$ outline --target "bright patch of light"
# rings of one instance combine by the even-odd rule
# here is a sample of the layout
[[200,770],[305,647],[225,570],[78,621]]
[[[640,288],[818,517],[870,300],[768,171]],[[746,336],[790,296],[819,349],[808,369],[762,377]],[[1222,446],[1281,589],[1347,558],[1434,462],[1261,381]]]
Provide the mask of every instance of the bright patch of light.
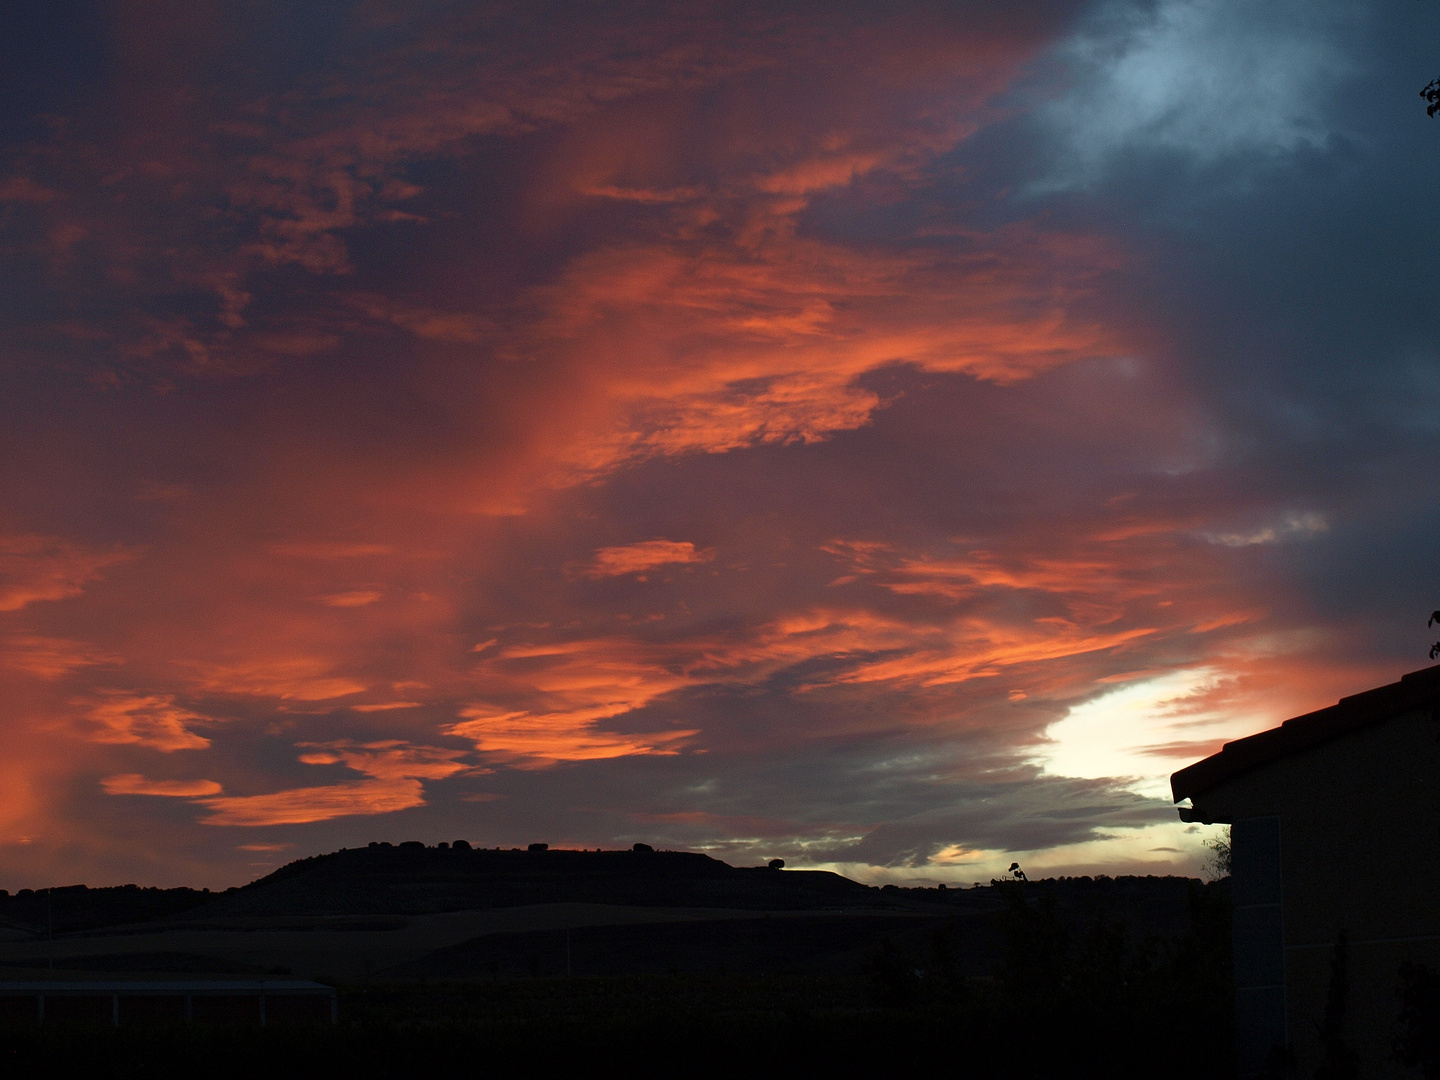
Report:
[[1050,774],[1084,778],[1131,777],[1136,793],[1169,798],[1169,774],[1206,754],[1201,745],[1249,729],[1229,711],[1213,711],[1194,704],[1221,676],[1214,668],[1200,667],[1127,684],[1071,709],[1068,715],[1047,729],[1048,742],[1035,757]]
[[1204,843],[1219,834],[1225,826],[1197,826],[1180,821],[1177,816],[1174,821],[1133,829],[1117,830],[1103,838],[1031,852],[1005,852],[993,863],[1001,872],[1015,860],[1031,878],[1104,874],[1173,875],[1197,877],[1206,876],[1211,853]]
[[1211,853],[1205,843],[1219,834],[1224,826],[1199,826],[1180,821],[1176,820],[1138,828],[1115,829],[1103,837],[1083,842],[1032,851],[946,849],[920,865],[878,866],[865,863],[788,861],[792,868],[825,869],[870,885],[895,884],[903,888],[944,883],[950,887],[967,887],[1009,877],[1008,866],[1017,861],[1029,878],[1107,874],[1203,877],[1208,875]]

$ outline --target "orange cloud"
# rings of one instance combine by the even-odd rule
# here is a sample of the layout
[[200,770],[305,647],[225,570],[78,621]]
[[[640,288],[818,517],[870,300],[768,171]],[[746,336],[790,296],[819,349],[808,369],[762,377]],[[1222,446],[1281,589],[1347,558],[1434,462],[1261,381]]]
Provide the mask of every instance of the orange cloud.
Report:
[[217,693],[274,697],[305,702],[329,700],[362,692],[368,689],[366,684],[350,678],[334,675],[331,662],[317,657],[291,656],[202,665],[194,683],[201,689]]
[[0,536],[0,612],[19,610],[35,602],[60,600],[79,595],[86,584],[99,578],[103,570],[133,557],[132,553],[119,550],[97,551],[53,538],[30,535]]
[[0,663],[43,679],[56,680],[72,672],[88,667],[119,664],[122,660],[118,655],[101,651],[76,641],[31,634],[14,634],[4,639],[0,646]]
[[139,774],[118,774],[102,778],[101,785],[108,795],[143,795],[173,797],[195,797],[216,795],[223,789],[219,783],[208,780],[150,780]]
[[688,654],[692,661],[702,659],[683,647],[653,648],[623,636],[508,646],[482,661],[472,681],[504,691],[504,697],[529,707],[511,708],[479,701],[459,711],[464,720],[446,727],[446,733],[472,740],[481,751],[532,765],[548,765],[557,761],[606,759],[633,755],[670,754],[697,733],[694,729],[631,734],[602,729],[601,723],[643,707],[670,692],[694,684],[693,676],[679,668]]
[[255,827],[316,822],[345,816],[386,814],[424,805],[423,790],[419,779],[396,778],[385,780],[372,779],[247,796],[219,796],[196,800],[212,812],[199,820],[203,825]]
[[313,765],[341,764],[365,775],[368,779],[244,796],[213,796],[195,800],[212,812],[200,819],[202,824],[251,827],[316,822],[344,816],[384,814],[425,805],[422,779],[443,779],[469,769],[457,760],[465,752],[435,747],[410,745],[398,740],[358,743],[346,739],[327,743],[300,743],[307,750],[298,760]]
[[327,606],[340,608],[359,607],[371,604],[383,598],[383,593],[375,590],[352,590],[328,595],[321,598],[321,602]]
[[965,237],[966,248],[881,255],[796,237],[788,223],[798,204],[779,216],[774,233],[756,245],[690,250],[633,244],[588,255],[574,263],[564,280],[536,295],[549,311],[524,346],[564,357],[574,351],[592,369],[614,373],[598,389],[595,418],[603,425],[565,447],[559,439],[560,466],[590,476],[646,457],[723,452],[757,444],[811,443],[867,424],[880,399],[855,380],[884,366],[905,363],[933,372],[962,372],[1001,383],[1019,381],[1068,362],[1127,351],[1127,342],[1113,328],[1092,323],[1072,310],[1124,258],[1101,238],[1044,234],[1024,225]]
[[376,779],[387,780],[403,778],[442,779],[466,770],[468,766],[455,760],[463,756],[465,751],[407,744],[399,740],[388,740],[366,743],[339,740],[327,743],[299,743],[299,747],[312,748],[309,752],[301,755],[299,761],[309,764],[343,764],[356,771]]
[[690,564],[708,562],[714,558],[714,551],[698,550],[692,542],[679,542],[657,539],[624,546],[606,547],[598,550],[585,575],[592,577],[610,577],[649,571],[661,566],[673,564]]
[[781,670],[819,659],[844,660],[825,675],[812,674],[800,690],[885,683],[930,688],[994,677],[1000,669],[1116,649],[1155,632],[1150,626],[1100,632],[1080,625],[1027,622],[1017,625],[966,617],[916,623],[882,616],[863,608],[814,608],[794,612],[731,636],[695,635],[658,644],[624,636],[505,647],[481,663],[476,681],[505,687],[510,698],[536,702],[525,710],[478,703],[461,710],[462,721],[446,728],[447,733],[473,740],[480,751],[534,765],[645,754],[672,754],[702,734],[696,729],[627,733],[620,719],[677,692],[709,685],[757,685]]
[[599,730],[598,723],[630,710],[627,705],[603,705],[590,708],[579,708],[567,712],[535,713],[514,712],[495,714],[482,705],[463,709],[460,714],[468,719],[447,727],[447,733],[472,740],[479,751],[511,759],[523,766],[541,766],[563,761],[601,760],[634,755],[676,754],[686,741],[698,734],[698,730],[680,730],[629,735]]
[[[644,638],[634,631],[567,639],[563,630],[540,627],[525,632],[543,640],[503,645],[491,638],[472,677],[488,699],[468,705],[447,732],[473,740],[479,750],[522,765],[670,752],[705,742],[700,730],[661,733],[632,715],[700,687],[758,687],[785,670],[807,669],[794,693],[846,692],[918,695],[1022,672],[1023,685],[1002,685],[994,692],[1011,703],[1077,694],[1074,680],[1051,685],[1052,674],[1066,669],[1103,675],[1112,659],[1172,647],[1162,644],[1264,618],[1264,611],[1247,605],[1243,619],[1234,614],[1236,598],[1221,587],[1224,571],[1211,552],[1184,539],[1189,529],[1173,522],[1165,528],[1128,529],[1113,538],[1095,539],[1082,523],[1068,536],[1039,532],[1030,546],[909,553],[899,544],[864,540],[833,541],[822,546],[855,571],[843,580],[857,590],[848,603],[778,603],[774,616],[722,634],[689,630]],[[899,611],[879,597],[887,594],[926,604],[921,610]],[[620,548],[610,562],[616,568],[631,566],[632,548]],[[1159,559],[1173,570],[1162,588],[1152,569]]]
[[210,746],[210,740],[191,731],[187,725],[197,722],[204,723],[213,722],[207,717],[175,704],[174,695],[152,694],[148,695],[111,691],[96,701],[78,703],[84,710],[86,736],[93,742],[117,744],[140,744],[166,753],[182,750],[203,749]]

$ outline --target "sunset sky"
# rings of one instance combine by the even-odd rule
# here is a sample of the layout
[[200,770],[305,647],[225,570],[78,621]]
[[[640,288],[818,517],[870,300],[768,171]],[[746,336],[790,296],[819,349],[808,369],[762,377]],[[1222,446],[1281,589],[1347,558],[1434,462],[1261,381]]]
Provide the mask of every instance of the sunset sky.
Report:
[[1197,873],[1207,832],[1177,821],[1167,776],[1225,742],[1427,665],[1426,614],[1440,603],[1440,129],[1416,94],[1440,69],[1440,4],[1398,0],[706,2],[119,1],[8,5],[0,22],[0,886],[240,884],[296,857],[375,840],[687,848],[747,866],[774,857],[875,882],[987,881],[1018,859],[1029,873]]

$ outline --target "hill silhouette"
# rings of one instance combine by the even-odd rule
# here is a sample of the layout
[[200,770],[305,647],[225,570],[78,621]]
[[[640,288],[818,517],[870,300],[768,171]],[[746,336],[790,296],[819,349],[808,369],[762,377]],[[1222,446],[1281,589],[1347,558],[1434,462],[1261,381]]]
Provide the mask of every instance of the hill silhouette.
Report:
[[297,860],[246,886],[217,895],[199,913],[207,916],[395,914],[410,915],[563,902],[669,907],[701,907],[785,911],[864,905],[877,895],[875,890],[831,872],[735,867],[700,853],[650,850],[611,851],[471,849],[451,846],[427,847],[417,842],[398,845],[380,844]]
[[[831,872],[734,866],[697,852],[636,850],[605,851],[482,849],[448,845],[429,847],[416,842],[397,845],[381,843],[296,860],[251,883],[219,892],[187,888],[93,887],[78,885],[0,894],[0,941],[102,931],[106,928],[149,923],[170,924],[281,917],[322,918],[331,930],[386,931],[405,925],[403,918],[444,913],[573,904],[653,909],[671,908],[788,913],[874,910],[937,915],[982,914],[994,911],[1000,900],[991,888],[957,889],[864,885]],[[1186,919],[1187,878],[1098,878],[1049,879],[1029,883],[1033,896],[1051,896],[1061,909],[1083,918],[1102,908],[1138,933],[1174,934]]]
[[411,915],[571,902],[650,907],[689,907],[787,911],[848,907],[877,902],[878,891],[830,872],[736,867],[699,853],[640,849],[612,851],[485,849],[410,842],[398,845],[379,843],[296,860],[246,885],[219,892],[182,887],[165,889],[130,885],[97,888],[77,885],[0,893],[0,938],[94,931],[113,926],[181,917]]

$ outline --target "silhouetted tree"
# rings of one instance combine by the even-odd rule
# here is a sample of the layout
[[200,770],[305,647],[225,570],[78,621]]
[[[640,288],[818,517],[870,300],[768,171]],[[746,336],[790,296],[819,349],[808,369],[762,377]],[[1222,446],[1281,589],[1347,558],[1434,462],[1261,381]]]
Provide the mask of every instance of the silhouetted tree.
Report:
[[881,940],[878,951],[870,957],[866,966],[866,980],[871,994],[878,1005],[889,1008],[911,1008],[919,1002],[921,990],[921,980],[915,962],[897,948],[888,937]]
[[1227,877],[1232,873],[1233,857],[1231,843],[1231,828],[1227,825],[1222,833],[1211,839],[1204,842],[1204,846],[1212,853],[1207,860],[1207,868],[1215,879]]
[[1050,997],[1059,991],[1068,972],[1069,932],[1060,915],[1054,894],[1046,892],[1032,905],[1027,897],[1025,885],[1020,882],[997,881],[992,884],[999,890],[1004,906],[998,915],[997,924],[1001,939],[1002,959],[998,973],[1000,985],[1016,1000]]

